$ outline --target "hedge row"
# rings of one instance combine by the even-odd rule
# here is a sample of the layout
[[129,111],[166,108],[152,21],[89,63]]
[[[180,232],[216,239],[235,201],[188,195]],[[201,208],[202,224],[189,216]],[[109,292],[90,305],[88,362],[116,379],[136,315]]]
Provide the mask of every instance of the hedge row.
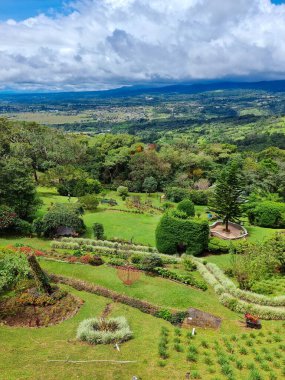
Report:
[[231,281],[217,265],[210,263],[209,262],[206,266],[213,274],[227,292],[232,295],[242,300],[246,301],[260,305],[269,306],[285,306],[285,296],[273,297],[269,297],[259,294],[237,288],[235,284]]
[[207,283],[213,287],[216,294],[219,295],[219,301],[225,306],[234,311],[238,313],[243,313],[250,312],[259,316],[260,318],[268,320],[285,320],[285,309],[281,307],[260,305],[255,303],[240,299],[236,296],[229,293],[225,287],[219,282],[215,276],[201,261],[196,258],[192,259],[196,264],[199,272]]
[[134,251],[147,252],[154,253],[158,252],[156,248],[142,245],[138,245],[129,243],[125,243],[115,242],[107,240],[99,240],[80,238],[72,238],[66,237],[61,239],[61,241],[66,242],[76,243],[80,245],[90,245],[114,248],[125,250],[130,250]]
[[203,281],[199,281],[197,280],[192,276],[188,274],[185,275],[181,275],[177,273],[161,267],[157,267],[155,270],[156,273],[165,278],[166,278],[180,282],[205,291],[208,289],[207,284]]
[[72,287],[80,291],[84,291],[111,299],[115,302],[118,302],[135,308],[139,310],[144,313],[149,314],[156,317],[164,319],[174,324],[181,324],[186,317],[188,313],[185,311],[178,311],[174,310],[164,309],[160,307],[138,299],[124,295],[100,286],[94,285],[84,281],[70,278],[68,277],[51,274],[48,274],[52,282],[64,284]]
[[225,306],[234,311],[240,313],[251,313],[258,316],[259,318],[267,320],[285,320],[285,308],[280,308],[269,306],[264,306],[251,303],[238,299],[230,294],[224,292],[219,298],[220,302]]
[[132,251],[130,250],[128,251],[120,249],[91,245],[80,245],[75,243],[71,243],[59,241],[55,241],[51,242],[51,248],[65,249],[78,250],[82,248],[90,252],[94,252],[102,254],[111,255],[123,256],[126,258],[132,255],[132,254],[136,254],[138,253],[146,255],[146,252]]

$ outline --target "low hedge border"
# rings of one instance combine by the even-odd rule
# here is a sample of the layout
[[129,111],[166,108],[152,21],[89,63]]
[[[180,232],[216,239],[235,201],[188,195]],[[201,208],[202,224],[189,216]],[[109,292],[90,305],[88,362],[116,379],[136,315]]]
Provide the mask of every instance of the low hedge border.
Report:
[[[64,240],[60,241],[51,241],[50,245],[52,249],[62,249],[79,250],[82,248],[87,251],[95,253],[99,255],[113,256],[125,259],[135,254],[148,255],[154,253],[159,255],[162,259],[165,264],[169,263],[169,261],[174,262],[179,262],[181,259],[170,257],[168,255],[158,254],[157,250],[153,251],[140,251],[137,249],[133,250],[129,249],[121,249],[116,247],[117,243],[113,246],[105,246],[92,244],[79,244],[78,242],[74,242],[75,238],[73,241],[68,241]],[[88,240],[83,239],[87,242]],[[98,241],[93,241],[96,242]]]
[[118,302],[135,308],[139,310],[144,313],[149,314],[156,317],[161,318],[175,325],[180,325],[188,315],[188,311],[182,311],[170,309],[165,309],[160,307],[138,299],[124,295],[119,293],[97,285],[94,285],[84,281],[75,279],[69,277],[61,276],[53,274],[48,274],[52,282],[64,284],[70,286],[79,291],[84,291],[111,299],[115,302]]
[[270,306],[279,307],[285,306],[285,296],[271,297],[267,297],[267,296],[248,291],[237,288],[235,284],[230,280],[218,266],[212,263],[208,263],[206,266],[216,278],[220,283],[231,295],[246,301],[260,305],[266,306]]
[[[261,318],[267,320],[285,320],[285,309],[281,307],[257,304],[253,302],[249,302],[229,293],[223,284],[220,283],[213,273],[209,269],[207,266],[210,264],[204,265],[198,258],[193,258],[193,260],[196,264],[199,272],[207,283],[213,287],[216,294],[219,295],[219,301],[225,306],[234,311],[238,313],[243,313],[250,312],[257,315]],[[228,278],[227,280],[231,282]],[[255,293],[251,293],[255,295]]]
[[156,269],[155,267],[155,273],[164,278],[166,278],[172,280],[176,282],[185,284],[203,291],[206,291],[208,288],[207,284],[203,281],[199,281],[189,274],[183,275],[181,275],[177,273],[161,267],[157,267]]
[[158,252],[156,248],[154,247],[147,246],[135,244],[118,242],[114,242],[109,240],[100,240],[81,238],[64,237],[60,240],[64,242],[69,242],[76,243],[80,245],[92,245],[106,247],[115,248],[125,250],[139,251],[146,252],[156,253]]

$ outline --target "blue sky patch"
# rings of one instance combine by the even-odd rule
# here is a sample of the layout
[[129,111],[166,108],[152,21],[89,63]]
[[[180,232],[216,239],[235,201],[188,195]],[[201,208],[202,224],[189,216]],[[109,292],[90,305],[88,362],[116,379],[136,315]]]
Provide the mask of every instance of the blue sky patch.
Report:
[[64,6],[62,5],[67,2],[63,0],[11,0],[6,1],[0,0],[0,20],[3,21],[9,19],[14,19],[18,21],[31,17],[38,15],[40,13],[45,13],[50,14],[55,11],[63,11]]

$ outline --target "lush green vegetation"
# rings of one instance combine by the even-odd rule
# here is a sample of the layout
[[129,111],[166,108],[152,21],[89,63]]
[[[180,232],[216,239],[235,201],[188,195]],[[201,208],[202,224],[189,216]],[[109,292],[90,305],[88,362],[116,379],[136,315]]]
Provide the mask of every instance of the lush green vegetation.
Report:
[[[190,378],[234,380],[280,379],[285,375],[284,322],[270,319],[284,319],[284,293],[285,279],[284,234],[277,234],[284,226],[285,176],[285,154],[283,93],[261,92],[257,90],[240,91],[236,89],[205,93],[155,94],[146,107],[144,96],[104,99],[91,94],[79,105],[71,101],[69,111],[58,103],[49,106],[52,111],[59,108],[57,116],[44,115],[46,123],[59,124],[70,131],[110,131],[101,134],[69,133],[31,123],[0,120],[0,313],[1,356],[0,371],[8,380],[47,378],[75,379],[79,378],[122,379],[136,377],[143,379],[172,379]],[[119,335],[120,352],[111,345],[90,345],[78,342],[75,336],[81,321],[94,317],[102,328],[101,341],[106,343],[106,321],[119,316],[126,318],[134,337],[126,342]],[[243,223],[249,233],[248,240],[231,242],[209,237],[209,224],[221,217],[228,228],[229,221]],[[193,337],[186,323],[180,326],[190,307],[221,318],[221,325],[218,330],[197,327],[197,335]],[[264,318],[261,332],[249,332],[241,321],[242,313],[250,311]],[[40,110],[43,104],[30,105],[12,102],[5,106],[14,114],[21,111]],[[128,287],[122,276],[126,271],[136,273]],[[80,235],[81,239],[59,239],[65,235]],[[103,360],[131,361],[123,364],[107,362]],[[51,283],[48,274],[58,275],[52,279],[58,284]],[[198,260],[189,254],[201,255]],[[34,116],[26,112],[27,120]],[[66,282],[57,280],[63,275]],[[45,328],[29,329],[33,327],[49,326]]]

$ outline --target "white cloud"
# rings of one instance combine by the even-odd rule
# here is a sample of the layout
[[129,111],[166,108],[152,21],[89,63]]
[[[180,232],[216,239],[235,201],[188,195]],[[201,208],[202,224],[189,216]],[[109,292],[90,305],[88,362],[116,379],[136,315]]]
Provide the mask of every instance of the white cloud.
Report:
[[73,9],[71,13],[54,17],[42,15],[19,22],[11,20],[0,23],[0,88],[6,87],[24,89],[93,89],[113,87],[123,84],[159,80],[170,81],[233,78],[263,79],[285,78],[285,6],[275,6],[268,0],[83,0],[73,2]]

